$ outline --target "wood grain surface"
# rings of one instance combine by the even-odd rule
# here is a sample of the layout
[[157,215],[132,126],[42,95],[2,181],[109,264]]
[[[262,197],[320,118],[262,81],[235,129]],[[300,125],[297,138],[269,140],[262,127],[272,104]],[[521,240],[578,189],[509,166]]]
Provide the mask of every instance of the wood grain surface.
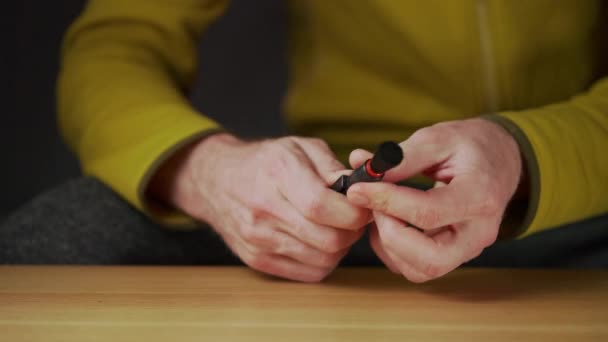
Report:
[[355,268],[338,269],[332,277],[319,284],[305,284],[279,280],[239,267],[133,267],[1,266],[0,271],[0,341],[329,341],[578,341],[608,341],[608,271],[511,270],[505,269],[460,269],[441,279],[424,284],[413,284],[383,269]]

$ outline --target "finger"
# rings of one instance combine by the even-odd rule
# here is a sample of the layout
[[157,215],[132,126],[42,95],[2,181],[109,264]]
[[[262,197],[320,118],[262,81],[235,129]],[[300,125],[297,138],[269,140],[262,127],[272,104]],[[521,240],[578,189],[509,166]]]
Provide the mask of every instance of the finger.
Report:
[[441,227],[430,232],[426,231],[422,232],[427,236],[431,238],[437,246],[441,247],[442,246],[447,246],[454,243],[457,235],[454,227],[452,226]]
[[384,182],[372,183],[361,183],[355,184],[348,189],[347,197],[353,204],[363,206],[398,218],[422,229],[434,229],[467,220],[477,215],[483,214],[484,206],[483,197],[478,194],[479,190],[466,188],[460,184],[467,183],[462,180],[456,180],[446,186],[438,187],[425,191]]
[[432,279],[417,270],[410,264],[399,259],[399,257],[389,249],[384,248],[385,253],[393,260],[399,261],[397,264],[398,270],[401,275],[410,281],[414,283],[422,283]]
[[[285,225],[275,222],[271,223],[259,224],[255,227],[241,228],[241,238],[245,243],[250,252],[257,253],[273,254],[286,256],[305,264],[320,267],[333,267],[346,253],[349,246],[355,241],[344,241],[345,247],[335,251],[329,252],[325,252],[306,243],[297,239],[288,233],[286,233]],[[351,232],[345,231],[341,231],[345,234],[350,234]],[[268,226],[270,224],[277,228]]]
[[447,185],[447,183],[442,181],[436,181],[433,186],[435,188],[443,187]]
[[308,282],[319,282],[327,276],[333,268],[327,269],[304,264],[295,260],[282,256],[262,253],[255,248],[251,248],[246,242],[236,235],[234,235],[229,240],[230,247],[241,259],[244,263],[253,269],[258,271],[279,277],[297,281]]
[[401,263],[410,265],[413,269],[424,277],[421,281],[437,278],[451,271],[464,262],[472,249],[476,249],[470,236],[465,229],[457,231],[451,230],[446,230],[432,237],[428,236],[423,233],[400,222],[396,219],[375,211],[374,216],[377,223],[379,235],[387,252],[393,254]]
[[270,252],[273,254],[285,256],[289,257],[304,264],[324,268],[333,268],[347,253],[350,245],[342,249],[335,252],[324,252],[298,240],[289,234],[286,233],[279,230],[274,230],[274,240],[276,243],[270,248]]
[[[343,165],[338,161],[334,153],[333,153],[325,142],[319,139],[315,139],[296,137],[292,137],[300,146],[303,149],[314,165],[316,170],[326,182],[328,184],[332,184],[343,175],[350,175],[353,170],[345,170]],[[347,224],[349,227],[335,226],[339,228],[351,228],[354,226],[355,229],[359,227],[360,221],[351,225]],[[367,221],[363,224],[369,223],[372,217],[371,213],[365,213],[364,217],[367,217]],[[359,150],[362,155],[372,154],[364,150]]]
[[381,243],[379,236],[378,231],[374,223],[369,231],[369,235],[370,243],[372,249],[379,258],[387,267],[390,271],[397,274],[401,274],[400,270],[396,265],[392,258],[388,256]]
[[[292,139],[302,148],[314,166],[315,169],[322,179],[324,179],[327,185],[332,184],[341,176],[351,174],[353,170],[345,170],[343,165],[337,159],[334,153],[324,141],[320,139],[309,138],[293,137]],[[342,224],[331,224],[331,218],[327,222],[321,218],[317,223],[330,225],[338,228],[353,229],[357,229],[371,220],[371,212],[361,212],[360,207],[345,207],[351,213],[350,218],[355,221],[348,221],[349,216],[343,216],[342,218],[347,220]],[[335,202],[336,207],[344,207],[341,203],[349,203],[340,195],[340,204]],[[333,198],[337,198],[333,193]]]
[[[444,226],[443,227],[432,229],[425,230],[425,234],[429,236],[431,236],[435,235],[448,227]],[[446,186],[448,184],[442,181],[435,181],[433,188],[437,188]]]
[[332,184],[338,180],[342,175],[348,175],[352,174],[353,170],[346,169],[346,170],[335,171],[328,176],[328,179],[332,180],[331,184]]
[[295,167],[286,174],[279,176],[284,178],[278,184],[278,190],[303,216],[315,223],[332,227],[353,230],[357,230],[366,224],[372,214],[368,210],[359,207],[349,202],[346,197],[328,188],[325,184],[311,167]]
[[402,163],[386,172],[384,180],[391,183],[403,180],[411,177],[437,165],[447,160],[452,155],[454,146],[448,139],[436,137],[431,129],[426,129],[425,132],[432,132],[422,134],[416,133],[400,144],[404,157]]
[[325,181],[326,185],[332,184],[336,179],[336,172],[345,170],[346,168],[342,163],[338,161],[337,157],[329,147],[323,140],[314,138],[292,137],[292,138],[304,151],[309,159],[311,160],[314,167],[317,172]]
[[373,157],[372,153],[366,150],[362,149],[357,149],[352,151],[349,157],[349,163],[352,168],[355,169],[360,166],[364,163],[369,159]]
[[275,223],[277,227],[293,237],[322,252],[332,254],[337,253],[349,247],[360,238],[363,233],[363,229],[351,230],[338,229],[331,227],[318,224],[306,218],[302,215],[289,203],[284,200],[276,204],[276,216],[279,221]]
[[462,229],[467,231],[474,237],[473,242],[468,250],[468,252],[465,256],[466,260],[467,261],[476,257],[483,252],[484,249],[494,244],[497,240],[498,234],[502,220],[501,216],[497,217],[479,219],[463,224]]
[[419,283],[428,280],[428,277],[419,272],[406,262],[403,261],[391,251],[384,248],[383,243],[378,232],[376,225],[374,224],[370,230],[370,241],[372,248],[376,254],[392,272],[403,275],[404,277],[413,282]]

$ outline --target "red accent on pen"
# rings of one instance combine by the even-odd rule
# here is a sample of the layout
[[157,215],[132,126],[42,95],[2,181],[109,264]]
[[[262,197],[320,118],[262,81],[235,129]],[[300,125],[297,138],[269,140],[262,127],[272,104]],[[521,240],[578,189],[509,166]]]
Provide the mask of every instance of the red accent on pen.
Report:
[[371,159],[370,159],[365,163],[365,167],[367,174],[375,178],[383,177],[384,173],[378,173],[374,171],[371,167]]

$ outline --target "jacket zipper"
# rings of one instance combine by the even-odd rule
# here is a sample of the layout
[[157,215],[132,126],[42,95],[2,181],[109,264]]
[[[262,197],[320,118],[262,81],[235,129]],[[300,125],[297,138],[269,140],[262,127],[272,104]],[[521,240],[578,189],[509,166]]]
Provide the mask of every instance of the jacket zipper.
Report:
[[492,38],[490,31],[490,27],[488,11],[488,5],[487,0],[476,0],[476,14],[478,27],[481,59],[481,78],[483,90],[484,111],[491,113],[498,112],[499,97],[497,89],[496,76],[496,70],[493,47]]

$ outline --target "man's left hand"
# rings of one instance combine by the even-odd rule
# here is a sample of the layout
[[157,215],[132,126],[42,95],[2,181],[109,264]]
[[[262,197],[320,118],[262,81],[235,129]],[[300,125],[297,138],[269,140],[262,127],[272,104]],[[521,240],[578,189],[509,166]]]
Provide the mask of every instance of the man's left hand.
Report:
[[[385,182],[356,184],[349,189],[347,196],[352,203],[374,210],[375,226],[371,230],[370,240],[374,251],[393,272],[400,273],[412,282],[424,282],[441,276],[479,255],[487,247],[495,242],[505,209],[518,186],[522,172],[522,162],[518,145],[512,136],[500,126],[488,120],[476,118],[467,120],[447,122],[420,129],[400,145],[404,153],[404,161],[385,175]],[[434,188],[425,191],[391,184],[422,173],[436,181]],[[355,168],[372,156],[368,151],[356,150],[350,156],[351,167]]]

